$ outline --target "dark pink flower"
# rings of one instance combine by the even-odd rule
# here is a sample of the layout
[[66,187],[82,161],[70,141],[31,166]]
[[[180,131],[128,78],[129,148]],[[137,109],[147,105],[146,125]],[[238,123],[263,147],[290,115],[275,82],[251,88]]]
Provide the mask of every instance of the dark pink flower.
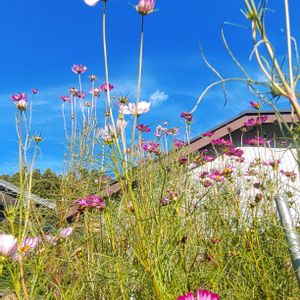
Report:
[[32,90],[32,94],[37,94],[38,93],[38,89],[34,88]]
[[288,171],[280,170],[280,173],[284,175],[288,178],[290,178],[293,183],[296,179],[297,177],[297,174],[293,171]]
[[[99,87],[100,91],[104,91],[107,92],[107,85],[108,84],[104,83]],[[109,83],[108,85],[109,91],[113,89],[114,89],[114,85],[113,85]]]
[[181,118],[185,119],[188,124],[191,124],[193,117],[191,113],[187,112],[182,112],[180,116],[181,116]]
[[160,201],[160,202],[162,206],[167,206],[165,205],[169,204],[169,199],[165,197],[163,197]]
[[182,148],[184,145],[185,144],[184,141],[175,139],[173,142],[174,145],[178,148]]
[[260,102],[249,101],[251,102],[250,103],[251,107],[257,110],[258,110],[262,107],[261,106]]
[[152,129],[148,126],[143,124],[141,124],[137,125],[137,127],[138,131],[143,132],[150,132],[151,130]]
[[214,293],[207,290],[203,290],[199,289],[198,290],[195,296],[193,293],[189,292],[186,295],[180,296],[176,299],[178,300],[220,300],[220,296],[219,295]]
[[227,149],[225,153],[225,155],[229,156],[240,157],[244,154],[244,151],[243,150],[238,148],[231,147]]
[[255,137],[257,138],[244,139],[244,144],[246,144],[255,146],[259,146],[268,144],[268,142],[265,138],[261,137]]
[[160,153],[159,147],[159,143],[158,143],[154,141],[143,141],[141,146],[143,150],[150,153],[154,153],[155,155],[159,155]]
[[255,126],[256,124],[256,120],[253,118],[251,118],[247,120],[244,124],[244,126],[248,128],[251,127]]
[[256,121],[256,125],[261,125],[262,123],[267,122],[265,121],[269,118],[268,117],[267,115],[262,115],[264,116],[257,117]]
[[207,179],[206,179],[202,181],[201,182],[204,187],[209,187],[213,185],[213,182],[211,180]]
[[155,0],[139,0],[138,5],[136,7],[137,12],[142,15],[146,15],[152,13],[154,9],[155,4]]
[[209,178],[213,179],[216,182],[223,182],[225,178],[224,177],[222,172],[218,170],[213,171],[211,174],[210,172]]
[[105,207],[105,203],[102,199],[102,198],[97,195],[88,195],[83,198],[81,198],[77,200],[77,204],[79,205],[81,210],[87,208],[92,207],[98,209],[104,209]]
[[224,138],[221,138],[217,139],[213,139],[212,142],[213,145],[226,146],[232,146],[232,142],[229,140],[225,140]]
[[71,103],[71,99],[70,96],[60,96],[59,98],[64,102],[66,102]]
[[188,158],[185,156],[180,156],[179,159],[179,163],[183,165],[184,165],[188,162]]
[[87,71],[87,67],[81,64],[74,64],[71,69],[72,69],[72,71],[76,74],[82,74],[86,72]]
[[204,154],[203,159],[208,162],[213,162],[215,159],[215,157],[209,155],[205,155]]
[[11,100],[14,101],[18,102],[19,101],[24,100],[22,101],[27,101],[27,94],[25,93],[17,93],[19,94],[15,94],[11,96]]
[[213,136],[215,132],[205,132],[204,134],[203,132],[203,137],[212,137]]
[[76,91],[75,95],[73,95],[79,99],[84,99],[86,95],[86,93],[82,91]]

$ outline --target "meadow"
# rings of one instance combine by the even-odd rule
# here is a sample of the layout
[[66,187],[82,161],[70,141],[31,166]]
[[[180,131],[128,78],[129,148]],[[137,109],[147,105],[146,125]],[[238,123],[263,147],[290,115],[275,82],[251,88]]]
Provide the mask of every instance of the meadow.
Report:
[[[257,40],[253,50],[266,81],[262,84],[245,76],[240,84],[248,84],[256,97],[248,106],[259,114],[256,119],[250,119],[242,126],[245,132],[251,131],[254,135],[236,147],[229,132],[226,138],[214,139],[214,132],[207,132],[202,136],[211,142],[205,150],[189,152],[194,115],[205,93],[216,84],[221,86],[230,79],[220,78],[201,94],[193,110],[180,113],[183,129],[164,123],[154,127],[143,123],[143,114],[151,114],[151,102],[141,99],[144,31],[144,18],[155,12],[155,0],[140,0],[134,8],[141,17],[140,50],[136,99],[114,96],[114,84],[110,81],[106,45],[106,14],[110,1],[84,0],[88,6],[103,7],[102,20],[105,82],[99,82],[96,76],[88,73],[88,66],[74,64],[71,69],[79,84],[60,96],[62,120],[66,143],[64,173],[54,179],[50,171],[46,180],[55,182],[50,195],[38,189],[47,189],[47,185],[41,184],[35,170],[36,157],[43,146],[43,137],[31,132],[30,124],[34,114],[27,92],[12,95],[11,100],[16,107],[16,125],[19,159],[19,172],[13,179],[21,190],[16,204],[5,206],[5,220],[1,223],[0,246],[0,290],[3,299],[87,299],[167,299],[191,300],[244,299],[299,299],[299,287],[293,266],[285,231],[280,221],[274,199],[277,194],[286,197],[291,208],[296,208],[299,195],[299,182],[298,173],[283,166],[280,160],[271,157],[266,160],[259,156],[260,149],[271,149],[277,143],[287,152],[298,151],[300,131],[297,121],[290,123],[281,122],[280,111],[256,88],[261,86],[277,99],[284,97],[290,102],[296,120],[300,120],[300,112],[296,89],[298,77],[290,63],[286,69],[279,64],[265,33],[264,23],[265,3],[245,0],[245,17],[253,27],[253,36],[261,35],[262,40]],[[267,139],[264,134],[264,117],[260,115],[261,105],[264,101],[273,106],[284,134]],[[31,196],[33,192],[47,198],[55,204],[55,209],[37,207]],[[263,59],[259,51],[262,43],[269,52],[269,62]],[[249,160],[244,147],[251,147],[257,151],[257,156]],[[292,44],[291,37],[287,30],[288,53]],[[34,88],[31,92],[38,99],[39,91]],[[231,58],[235,58],[225,42]],[[100,98],[106,106],[98,106]],[[290,52],[287,62],[292,63]],[[207,61],[213,72],[218,73]],[[89,92],[83,90],[87,85]]]

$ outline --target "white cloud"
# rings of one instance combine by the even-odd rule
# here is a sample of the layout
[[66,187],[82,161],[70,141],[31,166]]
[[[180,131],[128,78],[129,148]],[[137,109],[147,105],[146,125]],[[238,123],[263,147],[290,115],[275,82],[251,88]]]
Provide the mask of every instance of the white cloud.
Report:
[[151,93],[150,100],[153,106],[158,105],[163,102],[167,100],[169,97],[169,95],[165,94],[166,93],[162,91],[162,92],[158,90],[156,90],[152,95]]

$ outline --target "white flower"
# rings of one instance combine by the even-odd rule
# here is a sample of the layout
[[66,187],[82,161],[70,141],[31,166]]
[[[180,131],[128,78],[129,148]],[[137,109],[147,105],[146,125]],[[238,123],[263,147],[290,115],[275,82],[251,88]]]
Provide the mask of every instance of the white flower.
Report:
[[130,115],[130,114],[134,115],[138,115],[138,116],[149,111],[150,109],[150,102],[148,102],[142,101],[138,103],[137,108],[135,103],[128,103],[128,105],[121,105],[120,108],[120,112],[126,115]]
[[0,234],[0,254],[4,255],[5,256],[9,256],[13,255],[17,248],[17,239],[13,236],[12,235]]
[[89,6],[94,6],[99,2],[101,1],[99,0],[84,0],[85,3]]

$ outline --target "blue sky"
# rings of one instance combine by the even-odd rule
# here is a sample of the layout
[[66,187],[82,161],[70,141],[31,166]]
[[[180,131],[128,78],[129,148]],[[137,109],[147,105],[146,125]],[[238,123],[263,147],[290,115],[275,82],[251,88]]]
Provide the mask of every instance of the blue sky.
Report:
[[[11,0],[2,2],[0,13],[1,60],[0,87],[0,124],[1,136],[0,159],[0,174],[15,172],[18,166],[16,137],[14,120],[16,109],[9,100],[11,94],[19,92],[30,92],[32,87],[39,88],[39,93],[34,101],[32,132],[40,132],[44,138],[36,165],[42,169],[49,167],[61,172],[64,150],[64,139],[59,96],[67,93],[69,87],[76,85],[76,78],[70,69],[74,63],[87,65],[88,71],[84,79],[88,90],[88,74],[95,73],[98,77],[100,82],[104,82],[104,73],[101,31],[101,19],[102,3],[95,7],[88,7],[80,0],[45,0],[35,1]],[[243,1],[234,0],[228,1],[221,0],[209,1],[192,0],[188,1],[156,0],[159,11],[146,17],[145,22],[145,34],[144,65],[142,87],[142,98],[146,100],[152,98],[155,103],[150,113],[144,117],[144,123],[158,124],[167,121],[173,126],[184,126],[179,117],[180,112],[191,110],[203,89],[210,83],[217,79],[201,60],[199,46],[203,48],[209,60],[224,76],[240,76],[240,72],[231,61],[222,44],[220,33],[221,24],[225,21],[249,26],[240,11],[244,6]],[[109,0],[108,5],[108,50],[110,70],[110,81],[116,86],[114,96],[127,95],[133,102],[136,92],[139,43],[140,17],[125,0]],[[249,108],[249,100],[253,98],[242,84],[229,84],[227,88],[229,99],[225,107],[221,89],[216,88],[206,96],[196,112],[192,129],[194,136]],[[249,61],[251,49],[250,29],[228,27],[227,36],[234,52],[249,72],[256,78],[262,77],[254,60]],[[285,53],[284,35],[281,30],[285,28],[283,16],[283,1],[270,1],[269,5],[274,11],[268,13],[268,33],[280,55]],[[291,2],[292,34],[297,37],[300,33],[297,18],[300,14],[300,4],[295,0]],[[161,95],[161,102],[155,95]]]

